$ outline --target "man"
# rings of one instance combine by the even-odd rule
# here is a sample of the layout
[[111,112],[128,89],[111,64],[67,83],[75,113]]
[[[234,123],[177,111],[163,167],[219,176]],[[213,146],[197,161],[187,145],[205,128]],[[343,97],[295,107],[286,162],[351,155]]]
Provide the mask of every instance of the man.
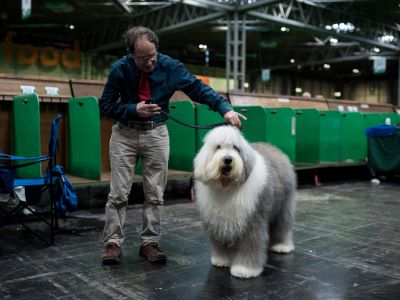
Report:
[[[165,124],[166,116],[160,113],[160,110],[168,111],[169,100],[176,90],[183,90],[191,99],[205,104],[222,115],[224,120],[237,127],[241,127],[241,122],[239,118],[247,119],[242,115],[233,111],[226,100],[191,74],[183,66],[180,62],[158,52],[159,38],[147,27],[134,27],[125,32],[124,37],[128,49],[130,53],[113,64],[101,98],[99,102],[101,113],[114,119],[118,122],[113,125],[109,148],[110,152],[111,175],[110,190],[105,210],[104,242],[105,246],[102,256],[103,264],[119,264],[122,255],[121,246],[124,240],[124,234],[123,229],[128,198],[133,179],[135,163],[140,155],[142,160],[143,187],[145,198],[142,210],[143,226],[140,236],[141,242],[139,254],[151,262],[166,262],[166,256],[158,245],[160,238],[160,210],[163,204],[163,195],[167,180],[167,176],[169,152],[169,137],[167,128]],[[146,103],[147,99],[151,99],[151,103]]]

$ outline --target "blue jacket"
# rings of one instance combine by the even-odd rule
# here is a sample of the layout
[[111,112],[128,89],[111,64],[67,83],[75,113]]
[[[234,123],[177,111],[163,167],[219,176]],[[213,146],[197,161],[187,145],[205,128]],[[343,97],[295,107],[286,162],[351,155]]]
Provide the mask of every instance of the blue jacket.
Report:
[[[218,94],[212,89],[194,76],[185,68],[181,62],[166,55],[159,53],[154,71],[149,74],[149,78],[151,97],[152,102],[158,104],[164,111],[169,112],[168,102],[175,91],[180,90],[187,94],[193,101],[205,104],[222,116],[231,109],[227,100]],[[140,76],[140,71],[135,64],[133,56],[129,54],[115,62],[111,67],[108,79],[104,88],[103,94],[99,100],[100,110],[102,114],[117,120],[125,121],[132,120],[140,121],[144,119],[139,117],[136,110],[136,106],[139,101],[138,89]],[[152,120],[157,121],[166,119],[164,114],[152,116]]]

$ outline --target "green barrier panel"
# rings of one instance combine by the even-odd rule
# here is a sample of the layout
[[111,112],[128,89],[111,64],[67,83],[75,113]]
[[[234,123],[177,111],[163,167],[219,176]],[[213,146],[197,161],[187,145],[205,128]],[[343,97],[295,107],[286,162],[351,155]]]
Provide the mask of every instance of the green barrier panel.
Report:
[[315,109],[297,109],[296,112],[296,163],[313,164],[318,163],[319,159],[320,135],[319,136],[320,126],[320,114],[319,110]]
[[93,179],[100,179],[101,175],[101,163],[100,130],[100,116],[98,102],[95,97],[84,97],[82,98],[73,98],[68,100],[68,165],[67,169],[69,174]]
[[[220,115],[219,113],[210,109],[207,105],[201,104],[196,104],[196,118],[197,120],[196,125],[204,126],[224,122],[224,120]],[[196,129],[195,132],[195,145],[196,153],[202,146],[204,137],[210,129]]]
[[242,130],[243,134],[249,142],[267,142],[267,131],[266,112],[264,108],[260,106],[234,106],[234,110],[242,114],[247,117],[247,120],[242,120]]
[[365,131],[363,115],[358,112],[343,112],[342,115],[342,137],[343,155],[342,159],[346,162],[364,161],[367,156],[367,139],[365,135]]
[[[169,169],[188,171],[193,171],[193,160],[196,151],[195,146],[195,129],[178,123],[175,121],[170,119],[167,121],[168,131],[169,129],[170,145]],[[175,101],[169,103],[169,112],[171,115],[179,120],[189,124],[195,125],[195,111],[193,102],[189,101]]]
[[291,160],[294,161],[296,153],[296,144],[295,111],[290,108],[264,108],[260,106],[235,106],[234,109],[247,117],[247,121],[243,121],[243,126],[242,131],[244,135],[249,142],[267,142],[276,146],[286,153]]
[[364,119],[364,124],[365,128],[367,128],[373,126],[380,125],[384,124],[385,119],[381,113],[363,113]]
[[342,144],[342,114],[338,111],[320,111],[320,152],[319,159],[320,163],[329,162],[341,162],[343,158],[342,155],[343,151]]
[[[12,122],[12,137],[13,135],[12,144],[13,154],[19,156],[38,156],[42,155],[41,151],[40,136],[40,115],[39,100],[37,94],[31,94],[27,95],[15,96],[13,99]],[[16,174],[17,178],[38,178],[42,176],[41,164],[38,163],[33,165],[17,169]],[[50,123],[49,125],[49,131],[50,129]]]
[[400,126],[400,113],[396,113],[395,121],[394,125],[399,126]]
[[266,112],[266,124],[267,142],[272,144],[279,148],[285,153],[286,153],[292,162],[296,161],[295,160],[296,150],[296,117],[294,109],[290,108],[264,108]]

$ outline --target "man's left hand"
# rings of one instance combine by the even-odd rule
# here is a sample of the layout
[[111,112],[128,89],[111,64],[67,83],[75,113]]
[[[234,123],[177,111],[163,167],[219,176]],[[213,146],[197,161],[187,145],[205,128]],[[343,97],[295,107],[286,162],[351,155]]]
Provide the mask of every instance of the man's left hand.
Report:
[[239,113],[232,110],[225,113],[224,118],[225,121],[236,127],[241,128],[242,126],[240,119],[247,120],[247,118],[243,115]]

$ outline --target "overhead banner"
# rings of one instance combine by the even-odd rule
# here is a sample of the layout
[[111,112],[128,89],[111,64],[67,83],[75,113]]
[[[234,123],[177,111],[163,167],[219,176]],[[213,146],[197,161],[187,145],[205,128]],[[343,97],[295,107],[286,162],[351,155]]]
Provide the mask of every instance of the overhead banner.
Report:
[[31,15],[31,0],[21,0],[22,2],[22,20],[24,20],[30,17]]
[[386,58],[384,57],[374,57],[373,60],[373,73],[376,74],[384,74],[386,71]]
[[270,78],[270,69],[263,69],[262,72],[261,77],[263,82],[269,82]]

